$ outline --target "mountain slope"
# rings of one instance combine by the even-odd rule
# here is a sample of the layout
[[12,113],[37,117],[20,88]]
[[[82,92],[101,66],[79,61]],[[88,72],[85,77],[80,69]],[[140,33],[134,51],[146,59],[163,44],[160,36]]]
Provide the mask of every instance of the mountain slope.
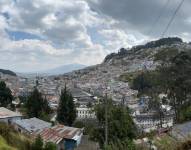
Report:
[[109,76],[106,77],[112,77],[112,78],[116,77],[122,73],[125,72],[133,72],[137,70],[141,70],[146,68],[149,69],[154,69],[159,62],[154,59],[156,54],[162,50],[172,49],[185,50],[191,49],[191,45],[187,43],[181,42],[183,41],[179,38],[175,37],[176,38],[165,38],[155,41],[150,42],[144,45],[139,45],[134,47],[130,49],[121,48],[118,53],[113,53],[106,56],[103,62],[103,63],[80,70],[72,72],[72,74],[76,74],[84,76],[84,75],[93,74],[97,74],[104,75],[108,74]]
[[72,71],[82,69],[86,67],[85,65],[79,64],[67,64],[69,65],[64,65],[59,67],[48,70],[42,71],[37,73],[52,75],[55,75],[67,73]]
[[[83,89],[88,91],[90,90],[94,93],[98,94],[102,94],[106,86],[109,86],[111,93],[115,93],[112,99],[120,99],[124,93],[133,93],[130,88],[128,83],[121,81],[121,75],[125,74],[126,75],[130,73],[135,73],[146,69],[149,70],[154,70],[160,63],[160,58],[167,54],[170,55],[174,54],[174,52],[179,51],[191,51],[191,44],[183,42],[180,38],[165,38],[159,40],[150,42],[144,45],[134,47],[130,49],[126,49],[124,48],[120,49],[118,53],[113,53],[105,57],[103,63],[93,66],[87,67],[84,69],[79,70],[60,76],[61,78],[64,76],[66,79],[68,76],[69,83],[73,84],[74,81],[76,81],[79,87]],[[102,93],[96,93],[101,91]],[[156,59],[156,55],[157,57],[159,59]]]
[[15,74],[13,71],[2,69],[0,69],[0,71],[1,73],[13,76],[16,76],[16,72]]

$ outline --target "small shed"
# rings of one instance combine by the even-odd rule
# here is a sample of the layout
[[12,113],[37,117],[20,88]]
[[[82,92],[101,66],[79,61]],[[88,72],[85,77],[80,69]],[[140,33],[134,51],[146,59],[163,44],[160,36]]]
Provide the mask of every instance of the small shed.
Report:
[[57,146],[57,150],[72,150],[78,146],[80,144],[83,133],[83,129],[71,127],[66,126],[62,125],[57,125],[50,128],[47,128],[39,132],[36,132],[36,136],[39,135],[42,137],[45,142],[52,142],[56,144]]

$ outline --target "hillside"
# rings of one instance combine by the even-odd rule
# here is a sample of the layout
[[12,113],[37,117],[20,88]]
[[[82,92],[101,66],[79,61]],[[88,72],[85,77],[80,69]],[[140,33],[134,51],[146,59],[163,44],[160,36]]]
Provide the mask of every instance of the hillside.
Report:
[[1,136],[0,137],[0,149],[3,150],[16,150],[16,149],[8,145],[4,138]]
[[0,73],[1,73],[13,76],[17,76],[16,73],[13,72],[13,71],[2,69],[0,69]]
[[144,45],[139,45],[135,46],[130,49],[121,48],[118,53],[112,53],[105,57],[104,62],[107,62],[112,59],[118,59],[122,58],[127,57],[127,56],[137,52],[138,51],[140,51],[142,49],[152,49],[163,46],[169,46],[175,44],[181,44],[183,43],[182,39],[175,37],[173,38],[164,38],[154,41],[149,42]]
[[0,150],[23,150],[30,149],[31,141],[32,140],[28,138],[28,137],[24,135],[19,133],[12,128],[12,127],[7,125],[3,123],[0,123]]
[[162,59],[163,55],[173,55],[177,51],[191,51],[191,44],[183,42],[180,38],[165,38],[159,40],[150,42],[144,45],[136,46],[130,49],[121,48],[118,53],[113,53],[105,57],[105,60],[100,64],[76,71],[71,72],[71,73],[60,76],[64,78],[68,78],[70,84],[71,81],[77,83],[79,87],[85,90],[91,90],[94,94],[99,95],[103,93],[106,86],[111,87],[109,92],[114,93],[112,98],[117,100],[121,99],[122,95],[125,93],[135,93],[130,88],[128,83],[121,82],[121,76],[125,74],[134,73],[147,69],[150,70],[155,70],[156,66],[160,64],[160,59]]
[[155,55],[162,52],[163,51],[167,51],[170,49],[173,51],[177,50],[180,51],[184,51],[189,50],[191,49],[191,45],[182,41],[180,38],[165,38],[161,39],[158,39],[160,40],[150,42],[144,45],[140,45],[130,48],[132,49],[121,48],[118,53],[113,53],[106,56],[103,62],[103,63],[73,72],[70,74],[74,77],[78,76],[79,77],[85,78],[86,75],[88,78],[88,75],[93,74],[97,75],[98,74],[102,76],[107,76],[107,78],[114,78],[118,77],[123,73],[128,72],[132,72],[144,69],[154,69],[159,62],[160,64],[160,60],[155,60]]

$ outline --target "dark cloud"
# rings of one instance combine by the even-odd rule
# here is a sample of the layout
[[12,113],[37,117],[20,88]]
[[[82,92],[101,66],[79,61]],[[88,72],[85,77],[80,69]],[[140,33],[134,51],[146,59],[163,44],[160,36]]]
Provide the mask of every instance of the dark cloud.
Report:
[[[161,13],[161,17],[158,21],[152,34],[152,36],[159,36],[162,31],[163,31],[174,11],[180,2],[182,0],[170,0],[168,4],[168,6],[165,6],[168,0],[100,0],[96,1],[91,1],[90,3],[91,7],[95,10],[111,17],[117,20],[126,22],[126,28],[128,28],[136,30],[146,35],[148,35],[148,34],[157,18]],[[191,16],[191,11],[190,6],[191,8],[191,2],[189,1],[185,1],[183,5],[177,14],[173,23],[168,33],[170,34],[179,35],[183,32],[190,32],[191,30],[190,26],[191,24],[187,22]],[[164,10],[164,6],[166,9]],[[161,12],[163,10],[165,11]]]

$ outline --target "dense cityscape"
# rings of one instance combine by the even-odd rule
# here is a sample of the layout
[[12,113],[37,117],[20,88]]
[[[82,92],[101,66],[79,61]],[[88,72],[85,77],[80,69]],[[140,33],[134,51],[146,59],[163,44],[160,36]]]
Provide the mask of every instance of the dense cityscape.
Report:
[[130,1],[124,0],[41,0],[0,0],[0,106],[0,150],[191,150],[191,39],[191,1],[181,0]]
[[[95,66],[87,67],[83,69],[77,70],[61,75],[43,75],[39,74],[25,75],[19,75],[7,73],[0,73],[0,79],[11,91],[13,97],[11,105],[7,105],[11,110],[1,107],[1,114],[4,121],[6,117],[2,114],[6,113],[8,118],[5,120],[14,125],[15,130],[25,134],[35,136],[40,135],[43,140],[52,142],[57,145],[58,149],[62,147],[62,143],[59,143],[52,134],[51,130],[60,130],[64,132],[64,128],[68,128],[71,132],[75,132],[75,139],[71,138],[77,142],[77,146],[81,147],[80,141],[87,141],[83,148],[91,147],[97,149],[102,147],[97,140],[91,140],[92,132],[94,132],[88,128],[94,128],[99,125],[99,118],[98,106],[110,107],[105,100],[109,101],[111,99],[114,106],[127,108],[131,111],[129,113],[136,128],[137,132],[137,137],[144,137],[141,139],[134,139],[134,145],[143,145],[148,148],[157,149],[157,147],[151,139],[149,139],[149,136],[163,135],[167,132],[171,134],[171,136],[181,136],[178,138],[182,139],[182,134],[186,134],[178,130],[179,126],[176,126],[175,111],[172,104],[168,102],[163,102],[164,100],[168,101],[168,93],[164,93],[160,92],[157,96],[160,102],[158,104],[150,93],[144,92],[140,95],[141,92],[140,87],[143,91],[147,87],[150,81],[146,81],[143,76],[145,72],[152,72],[162,64],[161,60],[157,62],[156,58],[165,49],[177,49],[180,51],[189,51],[191,47],[190,44],[184,43],[180,39],[172,38],[173,40],[168,44],[162,44],[158,46],[155,41],[155,46],[151,48],[143,48],[137,51],[135,47],[130,50],[122,49],[114,56],[110,58],[106,57],[103,63]],[[74,116],[71,123],[67,124],[74,127],[68,127],[57,124],[59,122],[58,115],[63,94],[66,94],[64,99],[66,99],[67,91],[71,94],[74,107]],[[31,103],[35,103],[34,98],[39,98],[34,95],[39,93],[46,102],[43,104],[43,115],[38,115],[26,109],[36,109],[36,111],[41,111],[33,107],[32,104],[29,108],[27,105],[31,98]],[[155,105],[161,109],[151,106],[153,99]],[[65,107],[66,103],[61,107],[66,109],[71,106]],[[137,82],[136,81],[140,75],[142,79]],[[51,111],[47,111],[44,107],[49,107]],[[32,118],[23,119],[23,116],[27,116]],[[161,39],[165,42],[172,39]],[[186,128],[188,124],[184,124],[182,128]],[[66,140],[66,136],[64,133],[62,138]],[[137,88],[132,85],[138,83]],[[65,147],[70,146],[65,143]],[[151,140],[152,144],[148,144]],[[12,109],[16,112],[11,112]],[[55,125],[53,128],[51,124]]]

